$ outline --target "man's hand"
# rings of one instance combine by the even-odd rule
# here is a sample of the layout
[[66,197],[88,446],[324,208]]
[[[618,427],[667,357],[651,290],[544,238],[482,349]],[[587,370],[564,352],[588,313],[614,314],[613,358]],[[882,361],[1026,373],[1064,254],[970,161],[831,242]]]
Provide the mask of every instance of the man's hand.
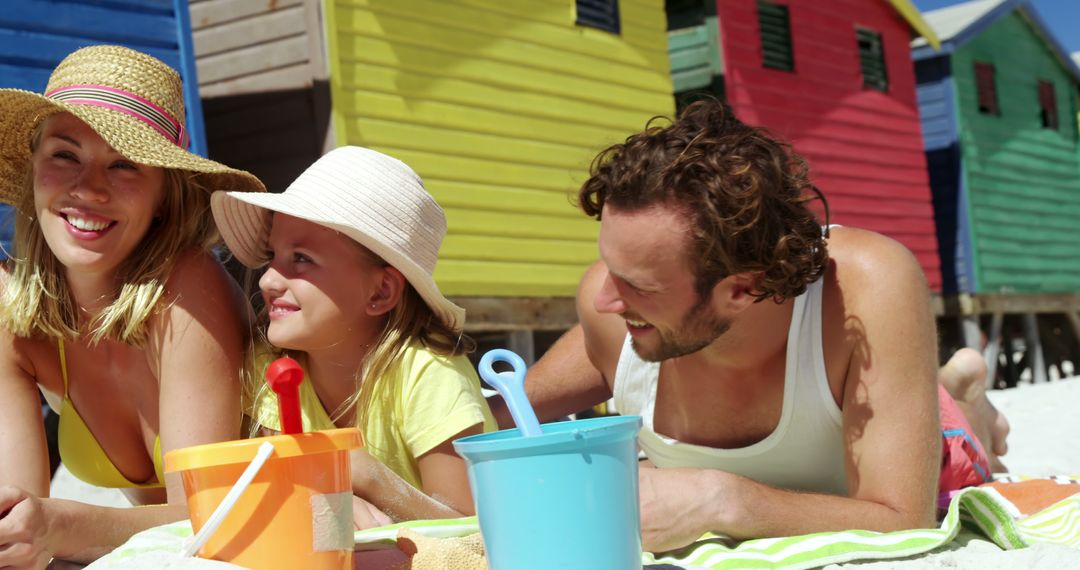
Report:
[[718,511],[715,507],[722,505],[712,498],[721,490],[715,484],[709,485],[699,479],[709,476],[706,471],[694,469],[661,469],[643,466],[639,471],[639,492],[641,511],[641,526],[643,549],[650,552],[664,552],[685,546],[695,541],[712,528],[716,528],[719,521],[714,520]]
[[16,487],[2,486],[0,490],[0,568],[36,570],[45,568],[51,559],[54,550],[50,543],[51,525],[44,501]]

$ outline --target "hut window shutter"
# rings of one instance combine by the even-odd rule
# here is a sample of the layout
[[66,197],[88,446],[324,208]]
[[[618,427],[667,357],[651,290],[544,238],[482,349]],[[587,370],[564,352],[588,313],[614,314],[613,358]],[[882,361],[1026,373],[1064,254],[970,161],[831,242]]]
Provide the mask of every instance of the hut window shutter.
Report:
[[581,26],[592,27],[615,34],[621,34],[618,0],[576,0],[576,24]]
[[993,65],[989,63],[976,61],[974,64],[977,97],[979,112],[985,114],[1000,115],[995,83],[995,70]]
[[857,29],[856,32],[863,83],[864,87],[888,93],[889,88],[888,77],[882,37],[880,33],[867,29]]
[[1054,85],[1051,81],[1041,80],[1038,83],[1038,97],[1040,108],[1041,123],[1043,128],[1057,130],[1059,127],[1058,115]]
[[715,16],[716,9],[715,0],[708,2],[704,0],[665,0],[665,10],[667,17],[668,30],[678,30],[703,25],[706,21],[706,15]]
[[794,71],[794,63],[788,6],[780,4],[758,0],[757,5],[764,67],[788,71]]

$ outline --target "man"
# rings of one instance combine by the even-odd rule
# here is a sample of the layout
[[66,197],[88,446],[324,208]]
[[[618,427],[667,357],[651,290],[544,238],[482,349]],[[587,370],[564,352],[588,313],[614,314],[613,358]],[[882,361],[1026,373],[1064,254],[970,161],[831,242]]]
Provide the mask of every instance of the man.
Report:
[[[613,396],[618,412],[644,416],[639,442],[650,462],[640,473],[643,541],[647,550],[662,551],[688,544],[710,530],[741,539],[856,528],[884,531],[935,526],[935,501],[943,459],[938,404],[940,390],[945,415],[972,433],[936,379],[936,335],[925,278],[910,251],[886,236],[851,228],[832,228],[827,238],[807,205],[811,187],[803,159],[759,130],[742,124],[719,102],[702,102],[689,106],[679,120],[666,128],[653,126],[598,155],[579,197],[584,211],[600,220],[600,261],[586,272],[577,294],[580,326],[570,330],[530,372],[526,388],[540,416],[545,419],[585,408]],[[982,391],[979,353],[966,350],[944,367],[941,377],[981,409],[989,427],[994,413]],[[956,485],[982,482],[988,470],[980,449],[968,440],[946,442],[946,481]]]

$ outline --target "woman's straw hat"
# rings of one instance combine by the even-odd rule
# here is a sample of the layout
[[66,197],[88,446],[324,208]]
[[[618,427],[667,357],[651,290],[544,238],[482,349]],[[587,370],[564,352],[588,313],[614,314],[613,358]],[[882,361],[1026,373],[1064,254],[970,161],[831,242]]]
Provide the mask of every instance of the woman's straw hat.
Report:
[[228,189],[254,191],[265,191],[263,184],[254,176],[244,171],[230,168],[187,151],[188,142],[182,83],[178,74],[166,64],[148,55],[121,46],[93,46],[77,50],[65,58],[52,73],[44,95],[16,89],[0,89],[0,202],[18,204],[31,156],[31,138],[38,125],[51,115],[66,111],[76,116],[92,128],[114,149],[129,160],[145,165],[192,171],[209,190]]
[[304,172],[281,194],[230,192],[213,194],[212,209],[217,224],[226,244],[240,262],[252,268],[266,264],[272,212],[279,212],[316,223],[340,232],[355,240],[401,272],[439,318],[453,329],[460,330],[464,324],[465,310],[444,298],[432,277],[447,225],[443,210],[425,189],[419,176],[403,162],[370,149],[346,146],[338,148],[323,156]]

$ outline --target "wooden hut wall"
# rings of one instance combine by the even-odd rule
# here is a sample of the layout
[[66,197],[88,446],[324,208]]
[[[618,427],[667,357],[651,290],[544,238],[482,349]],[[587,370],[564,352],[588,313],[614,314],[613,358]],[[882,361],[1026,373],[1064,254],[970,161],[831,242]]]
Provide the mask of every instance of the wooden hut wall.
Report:
[[[952,58],[952,71],[957,87],[963,178],[969,200],[977,293],[1048,292],[1080,292],[1080,240],[1076,222],[1080,217],[1080,168],[1077,146],[1077,123],[1067,119],[1076,115],[1077,83],[1023,18],[1015,12],[1001,18],[974,39],[957,49]],[[974,65],[976,61],[993,64],[999,111],[998,115],[979,112]],[[1042,80],[1053,82],[1059,121],[1057,130],[1042,127],[1037,83]]]
[[323,154],[329,126],[329,92],[324,52],[320,0],[281,0],[270,2],[223,0],[191,0],[190,7],[196,57],[211,157],[230,165],[248,170],[260,177],[271,191],[281,191],[308,166]]
[[618,3],[619,33],[575,25],[575,2],[566,0],[523,3],[485,0],[458,3],[439,0],[327,0],[334,121],[339,142],[371,147],[406,161],[423,177],[426,186],[446,210],[449,228],[435,276],[444,292],[456,296],[572,297],[583,271],[597,256],[595,240],[598,224],[581,213],[570,200],[586,177],[588,165],[597,151],[642,129],[650,116],[673,113],[663,0],[623,0]]
[[718,84],[721,93],[715,94],[722,97],[723,76],[723,60],[719,38],[719,25],[716,15],[716,3],[706,0],[665,0],[668,32],[668,48],[673,86],[677,100],[681,94],[694,90],[709,90]]
[[[43,92],[52,71],[63,58],[78,48],[98,44],[119,44],[153,55],[177,70],[184,79],[194,75],[194,62],[190,44],[190,31],[186,11],[176,9],[177,0],[112,0],[106,3],[90,0],[69,0],[58,6],[57,2],[42,0],[20,0],[15,2],[5,1],[0,9],[0,87]],[[204,155],[206,148],[199,97],[193,82],[185,81],[185,104],[187,108],[187,123],[193,151]],[[10,215],[0,206],[0,237],[6,249],[11,235]]]
[[[941,290],[941,276],[930,191],[915,92],[915,80],[909,47],[910,27],[885,0],[828,0],[798,1],[776,0],[788,7],[795,70],[785,71],[764,67],[756,0],[718,0],[727,100],[741,119],[750,124],[764,125],[793,143],[794,148],[809,161],[814,182],[827,194],[834,223],[872,229],[899,240],[915,254],[933,290]],[[889,87],[885,93],[863,87],[856,33],[857,27],[881,33]]]
[[[1076,92],[1077,110],[1077,114],[1076,116],[1078,125],[1078,129],[1080,129],[1080,87],[1078,87]],[[1071,53],[1071,57],[1076,65],[1080,67],[1080,51]],[[1078,150],[1080,150],[1080,144],[1078,144]]]
[[951,72],[951,61],[947,54],[916,62],[917,93],[927,165],[932,191],[936,231],[941,261],[942,291],[947,294],[962,292],[970,293],[976,290],[967,190],[963,184],[957,120],[957,100],[956,85]]

